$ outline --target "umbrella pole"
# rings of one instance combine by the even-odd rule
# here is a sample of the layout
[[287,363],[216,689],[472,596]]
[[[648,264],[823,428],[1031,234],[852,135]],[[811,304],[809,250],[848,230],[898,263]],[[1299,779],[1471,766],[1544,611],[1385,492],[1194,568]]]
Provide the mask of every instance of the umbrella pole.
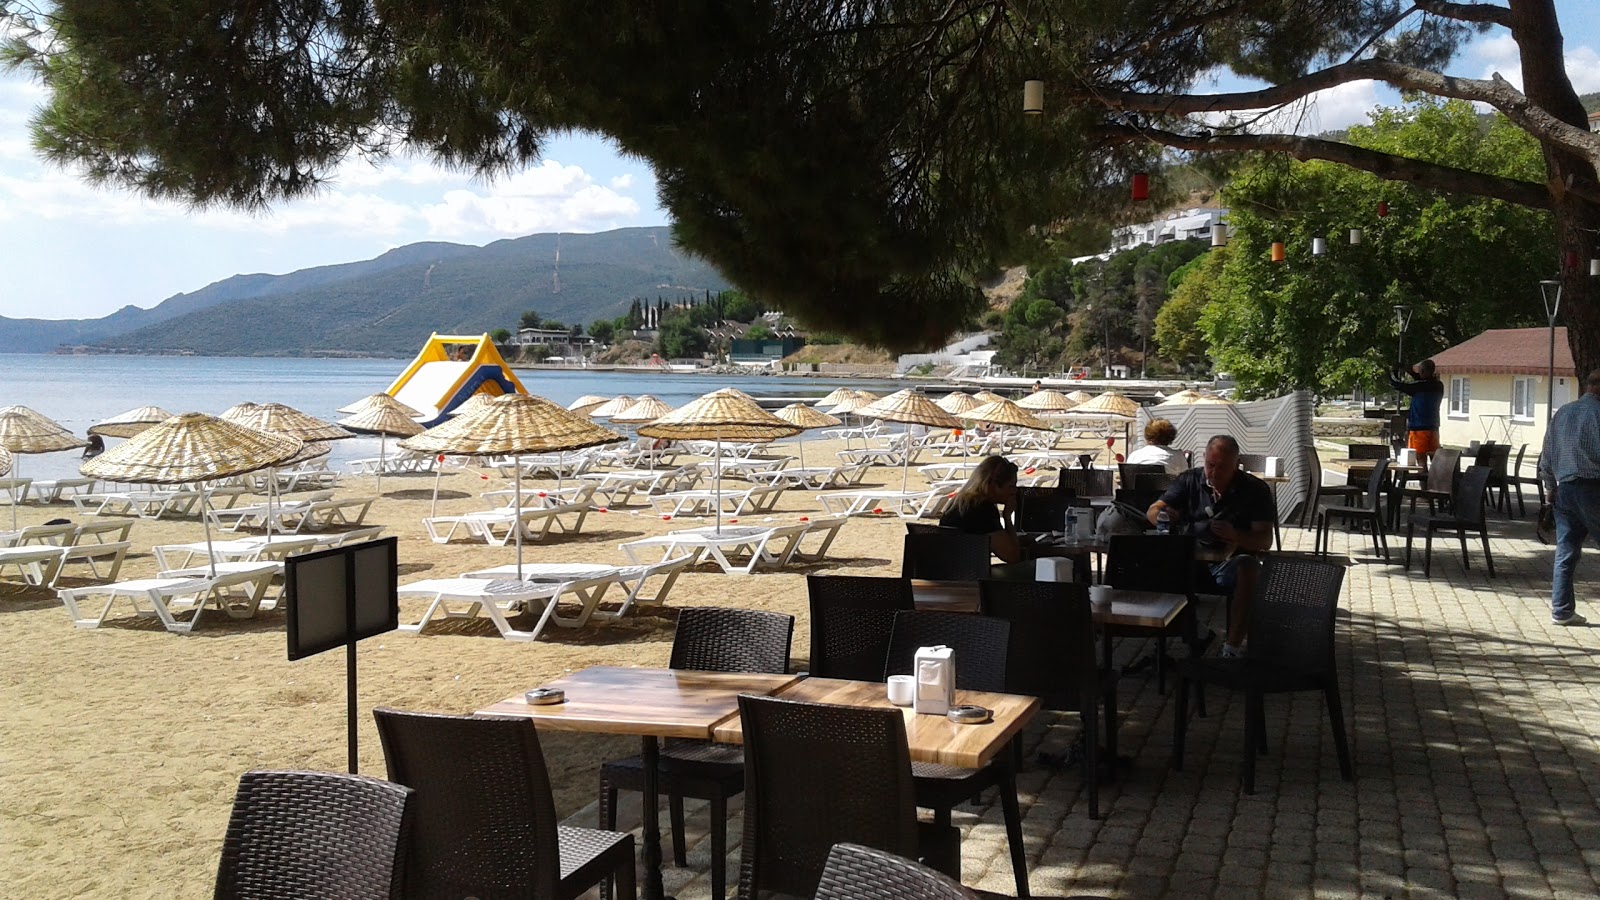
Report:
[[216,563],[213,551],[213,545],[211,527],[211,511],[209,503],[209,496],[202,487],[201,493],[202,499],[202,514],[209,570],[211,579],[216,577]]
[[440,484],[440,480],[442,476],[442,464],[436,458],[435,465],[435,469],[436,475],[430,510],[430,516],[437,516],[437,502]]
[[522,581],[523,553],[523,525],[521,516],[522,510],[522,495],[520,491],[522,472],[519,453],[513,457],[516,468],[516,476],[514,488],[515,505],[516,509],[513,521],[513,526],[516,530],[517,580]]
[[558,490],[564,489],[565,450],[559,452],[558,463]]
[[275,468],[269,467],[267,471],[268,486],[267,497],[268,515],[266,521],[266,534],[269,543],[273,533],[274,507],[274,499],[276,491],[276,473]]
[[721,467],[720,463],[721,455],[721,437],[719,432],[715,444],[714,467],[714,497],[715,519],[715,533],[720,537],[721,513]]
[[377,470],[376,491],[378,497],[382,498],[382,491],[381,486],[383,471],[385,463],[386,432],[380,432],[380,450],[379,465]]
[[[11,512],[11,521],[12,531],[17,531],[17,506],[18,488],[13,488],[9,493]],[[14,454],[14,461],[12,477],[20,480],[20,475],[21,453]]]
[[805,468],[803,435],[802,431],[797,437],[799,449],[799,456],[800,468]]

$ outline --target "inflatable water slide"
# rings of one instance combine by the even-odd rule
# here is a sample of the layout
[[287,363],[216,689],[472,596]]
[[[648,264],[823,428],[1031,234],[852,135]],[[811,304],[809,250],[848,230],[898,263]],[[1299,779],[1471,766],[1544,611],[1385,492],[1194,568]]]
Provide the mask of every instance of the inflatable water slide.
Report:
[[500,355],[489,335],[467,336],[443,335],[434,333],[408,367],[386,390],[387,395],[425,414],[420,421],[426,427],[432,427],[444,421],[450,412],[477,393],[486,393],[492,396],[510,393],[528,393]]

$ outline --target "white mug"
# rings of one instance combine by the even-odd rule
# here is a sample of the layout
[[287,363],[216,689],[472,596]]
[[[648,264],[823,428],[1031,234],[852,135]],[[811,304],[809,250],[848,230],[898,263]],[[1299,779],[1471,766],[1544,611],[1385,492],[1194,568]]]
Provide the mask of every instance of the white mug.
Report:
[[1105,585],[1094,585],[1089,588],[1089,595],[1092,608],[1098,611],[1109,610],[1112,604],[1112,587]]
[[887,683],[887,696],[890,703],[897,706],[907,707],[912,705],[915,699],[916,687],[915,677],[910,675],[895,675],[889,677]]

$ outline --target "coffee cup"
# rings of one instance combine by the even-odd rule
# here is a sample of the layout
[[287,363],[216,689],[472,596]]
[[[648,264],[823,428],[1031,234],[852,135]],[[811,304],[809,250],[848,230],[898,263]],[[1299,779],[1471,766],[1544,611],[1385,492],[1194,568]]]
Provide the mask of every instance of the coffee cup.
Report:
[[1112,587],[1104,585],[1094,585],[1089,588],[1089,596],[1092,608],[1096,611],[1109,611],[1112,605]]
[[897,706],[908,707],[912,705],[915,699],[916,689],[916,682],[914,676],[908,675],[895,675],[889,677],[887,683],[887,695],[889,702]]

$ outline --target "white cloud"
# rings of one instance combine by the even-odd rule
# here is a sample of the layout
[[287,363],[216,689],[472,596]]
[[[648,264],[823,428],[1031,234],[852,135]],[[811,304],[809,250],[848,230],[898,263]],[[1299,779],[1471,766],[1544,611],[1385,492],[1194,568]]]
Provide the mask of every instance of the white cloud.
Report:
[[627,173],[622,175],[616,176],[610,179],[609,184],[613,189],[620,190],[625,190],[631,187],[634,181],[634,177],[632,173]]
[[581,167],[564,165],[551,159],[480,190],[462,189],[447,191],[440,203],[425,206],[422,211],[432,235],[449,238],[514,236],[540,231],[593,231],[617,227],[638,216],[641,210],[637,200],[620,193],[616,178],[610,187],[600,186]]
[[[1478,78],[1488,79],[1497,73],[1520,90],[1523,83],[1520,60],[1520,48],[1512,36],[1503,33],[1475,42],[1468,51],[1481,66]],[[1563,62],[1575,90],[1580,94],[1600,91],[1600,53],[1588,45],[1580,45],[1566,50]]]
[[[1199,117],[1211,124],[1248,123],[1248,131],[1256,133],[1287,133],[1311,135],[1366,122],[1371,111],[1379,105],[1378,84],[1370,81],[1358,81],[1338,85],[1274,110],[1250,110],[1224,114],[1209,114]],[[1247,91],[1256,88],[1245,86],[1237,89]]]

